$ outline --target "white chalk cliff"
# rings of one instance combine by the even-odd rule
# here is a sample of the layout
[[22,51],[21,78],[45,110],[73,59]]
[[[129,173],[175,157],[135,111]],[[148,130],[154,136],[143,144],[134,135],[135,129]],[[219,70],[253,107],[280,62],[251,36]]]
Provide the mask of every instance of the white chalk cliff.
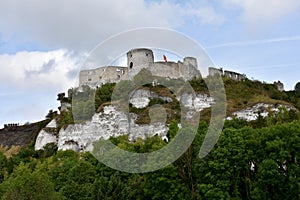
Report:
[[[52,132],[56,127],[55,120],[52,120],[45,129],[41,130],[37,138],[35,146],[36,150],[42,149],[46,144],[53,142],[57,144],[59,150],[64,150],[71,149],[75,151],[91,151],[93,148],[93,142],[102,139],[108,140],[111,137],[117,137],[123,135],[128,135],[129,140],[133,141],[139,138],[145,139],[157,135],[166,141],[169,139],[166,137],[168,130],[168,125],[163,122],[156,122],[148,124],[136,124],[135,120],[139,117],[132,113],[128,115],[118,110],[113,106],[105,106],[102,112],[94,114],[91,120],[81,124],[68,125],[65,129],[62,128],[58,133]],[[191,112],[199,112],[205,108],[209,108],[214,103],[214,99],[205,94],[196,94],[198,95],[187,94],[178,98],[182,105],[187,108]],[[159,98],[167,102],[173,102],[172,98],[168,97],[160,97],[155,93],[145,90],[137,90],[131,97],[129,102],[136,108],[144,108],[148,106],[151,98]]]
[[279,108],[284,108],[288,110],[293,109],[295,109],[291,107],[286,105],[279,105],[275,106],[274,104],[260,103],[258,103],[251,107],[249,107],[245,109],[234,112],[233,112],[231,117],[227,117],[227,120],[232,120],[232,116],[240,119],[243,119],[247,121],[251,121],[256,120],[259,116],[260,115],[262,117],[267,117],[269,114],[269,112],[279,113]]
[[[128,115],[123,112],[119,111],[113,106],[105,106],[102,112],[94,114],[91,120],[81,124],[68,125],[64,130],[63,128],[58,132],[55,119],[50,122],[38,135],[35,146],[35,150],[43,149],[44,146],[49,143],[53,143],[57,144],[59,150],[64,150],[71,149],[75,151],[91,151],[93,148],[93,142],[102,139],[106,140],[112,137],[116,137],[127,134],[130,141],[134,141],[138,138],[145,139],[157,135],[166,141],[169,139],[166,137],[168,130],[168,125],[163,122],[156,122],[148,124],[136,124],[135,120],[139,117],[135,114],[131,113]],[[235,117],[249,121],[256,120],[259,115],[263,117],[268,116],[269,112],[279,112],[279,108],[283,107],[289,110],[294,108],[284,105],[276,105],[263,103],[259,103],[255,105],[235,112],[231,116],[227,117],[227,121]],[[206,94],[184,94],[175,98],[188,110],[186,118],[192,117],[195,112],[199,112],[206,108],[210,107],[215,103],[214,98],[209,96]],[[171,102],[174,100],[169,97],[162,97],[155,93],[148,90],[136,90],[131,96],[129,102],[136,108],[144,108],[148,106],[151,99],[154,98],[159,98],[167,102]]]
[[44,146],[49,143],[53,143],[57,144],[58,139],[57,136],[56,131],[57,133],[56,127],[57,127],[55,118],[45,127],[47,128],[42,129],[39,133],[36,140],[35,146],[35,150],[43,149]]

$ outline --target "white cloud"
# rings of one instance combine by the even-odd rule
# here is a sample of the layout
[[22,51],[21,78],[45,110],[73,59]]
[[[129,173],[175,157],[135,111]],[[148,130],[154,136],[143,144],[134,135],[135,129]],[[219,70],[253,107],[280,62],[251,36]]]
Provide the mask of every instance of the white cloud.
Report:
[[154,27],[177,28],[192,20],[196,21],[196,23],[205,24],[213,24],[220,23],[224,20],[223,16],[217,14],[213,8],[196,1],[189,1],[182,3],[166,0],[151,2],[153,1],[146,2],[142,0],[112,0],[108,1],[104,0],[93,0],[89,1],[75,0],[64,0],[42,1],[30,0],[26,1],[20,0],[0,1],[0,27],[3,35],[9,36],[15,33],[45,46],[53,48],[64,48],[76,50],[81,49],[88,50],[106,38],[112,35],[128,29],[144,27]]
[[[48,0],[43,1],[31,0],[2,0],[0,4],[0,39],[5,47],[15,53],[19,49],[35,49],[34,45],[39,49],[58,49],[46,52],[36,51],[22,51],[12,54],[0,54],[0,94],[3,108],[9,113],[15,113],[9,119],[18,121],[35,119],[49,109],[49,96],[45,96],[45,92],[52,95],[51,101],[55,102],[56,94],[76,85],[76,79],[81,66],[82,59],[73,55],[72,51],[83,57],[89,54],[82,55],[81,52],[86,52],[95,47],[98,43],[119,32],[142,27],[159,27],[176,29],[184,26],[192,21],[197,25],[214,25],[224,22],[224,17],[216,12],[213,7],[205,4],[206,0],[200,1],[192,0],[183,2],[170,0],[153,1],[137,0],[92,0],[88,1],[76,0]],[[24,114],[13,111],[17,104],[22,107],[30,107]],[[11,99],[23,99],[26,95],[27,102],[12,102]],[[126,60],[121,57],[117,64],[126,64]],[[28,115],[31,109],[38,111],[34,115]],[[44,92],[38,96],[34,96],[35,92],[40,90]],[[31,108],[28,102],[35,102],[34,99],[39,99]],[[100,55],[96,60],[103,60]],[[15,92],[20,95],[11,96]],[[32,45],[34,47],[26,47]]]
[[254,28],[258,27],[261,28],[264,26],[268,26],[274,23],[288,15],[294,12],[299,11],[300,5],[300,0],[222,0],[223,3],[227,8],[233,5],[242,8],[242,18],[247,24],[249,28]]
[[74,85],[75,77],[69,74],[75,72],[79,70],[80,65],[79,61],[72,56],[71,53],[63,49],[56,50],[47,52],[19,52],[15,54],[11,55],[7,54],[0,55],[0,85],[8,85],[11,87],[18,88],[23,90],[40,89],[52,89],[61,90],[66,89]]
[[13,54],[4,54],[0,55],[0,95],[1,99],[0,114],[0,125],[4,123],[15,122],[23,123],[27,121],[33,122],[43,119],[49,109],[53,109],[56,110],[57,106],[56,95],[60,92],[65,92],[70,88],[76,86],[78,75],[81,65],[81,56],[74,56],[73,53],[64,49],[59,49],[47,52],[30,52],[24,51]]
[[242,46],[259,45],[271,43],[285,42],[292,41],[300,41],[300,36],[290,36],[292,37],[287,37],[275,38],[259,40],[245,41],[240,41],[224,43],[210,46],[207,46],[206,49],[211,49],[218,48],[229,47]]

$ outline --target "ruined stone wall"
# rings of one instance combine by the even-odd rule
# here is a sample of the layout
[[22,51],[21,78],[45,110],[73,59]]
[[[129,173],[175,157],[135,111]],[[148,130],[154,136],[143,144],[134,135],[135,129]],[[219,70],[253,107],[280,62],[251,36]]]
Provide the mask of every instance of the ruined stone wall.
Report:
[[219,68],[209,67],[209,75],[212,76],[218,75],[221,76],[223,75],[223,69],[221,68],[217,69]]
[[4,124],[4,128],[18,127],[19,125],[19,123],[12,123],[8,124]]
[[197,59],[192,57],[185,57],[183,62],[178,61],[178,63],[172,62],[154,62],[154,57],[153,53],[151,49],[140,48],[131,50],[127,53],[127,67],[110,66],[89,70],[84,70],[80,72],[79,86],[88,85],[94,88],[99,87],[103,84],[107,83],[118,82],[121,80],[128,79],[130,80],[143,69],[147,69],[155,76],[166,77],[175,79],[182,78],[185,80],[190,80],[194,78],[200,78],[201,75],[198,69]]
[[216,76],[214,75],[224,76],[231,79],[238,81],[241,81],[245,79],[246,77],[243,75],[239,73],[232,71],[225,70],[224,73],[222,68],[221,68],[209,67],[209,76]]
[[236,72],[230,71],[224,71],[224,73],[225,77],[230,78],[234,80],[241,81],[245,78],[244,77],[243,75]]
[[80,72],[79,83],[80,86],[84,85],[88,85],[92,87],[101,86],[102,84],[115,82],[119,82],[126,73],[127,75],[127,69],[126,67],[112,66],[109,66],[105,67],[101,67],[96,69],[88,70],[84,70]]
[[274,84],[277,88],[279,91],[284,91],[284,84],[280,81],[276,82],[274,82]]
[[194,78],[200,78],[202,77],[200,71],[198,70],[198,66],[196,58],[189,57],[185,57],[187,58],[184,58],[184,62],[182,64],[180,61],[178,62],[179,68],[180,73],[182,78],[185,80],[190,80]]
[[156,63],[151,63],[148,68],[148,69],[152,74],[153,76],[157,76],[169,78],[173,78],[175,79],[179,77],[180,76],[179,67],[177,63],[173,62],[154,62]]
[[201,75],[199,71],[196,67],[189,63],[190,64],[183,64],[183,63],[179,61],[178,63],[172,62],[165,62],[161,61],[159,62],[151,63],[147,69],[153,74],[151,75],[157,76],[175,79],[177,79],[181,78],[185,80],[190,80],[194,78],[194,77],[199,78],[201,77]]

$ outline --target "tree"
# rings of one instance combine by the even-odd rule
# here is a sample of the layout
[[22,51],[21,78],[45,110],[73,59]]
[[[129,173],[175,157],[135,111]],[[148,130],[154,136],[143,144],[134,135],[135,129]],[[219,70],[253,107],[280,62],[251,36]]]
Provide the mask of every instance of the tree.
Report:
[[295,86],[295,92],[297,97],[300,97],[300,82],[298,82]]
[[53,143],[49,143],[44,146],[43,149],[37,151],[40,158],[44,158],[49,157],[53,155],[55,155],[55,154],[57,150],[58,149],[57,144],[56,144],[52,142]]
[[57,116],[57,111],[53,111],[52,109],[50,110],[49,111],[45,118],[48,119],[52,119]]
[[95,110],[97,110],[103,103],[110,102],[111,100],[112,92],[113,94],[114,90],[116,84],[114,83],[108,83],[106,84],[105,84],[100,88],[96,90],[95,97]]
[[89,163],[83,160],[80,160],[82,161],[78,161],[71,169],[70,168],[65,176],[67,177],[67,180],[64,185],[60,190],[62,194],[69,199],[95,199],[93,191],[94,191],[94,185],[93,185],[96,175],[95,167],[93,166]]
[[144,177],[145,181],[143,182],[142,187],[144,194],[144,199],[191,199],[188,189],[185,184],[182,180],[178,175],[177,168],[173,165],[172,164],[158,171],[151,173],[145,174]]
[[1,184],[4,179],[7,172],[6,167],[7,169],[7,160],[4,154],[0,151],[0,182]]
[[38,171],[32,172],[28,164],[20,163],[20,165],[15,169],[13,173],[4,183],[0,185],[0,191],[3,191],[2,195],[2,199],[11,200],[21,200],[42,199],[46,199],[50,200],[59,199],[63,198],[54,190],[54,186],[47,175]]
[[57,100],[60,101],[65,97],[65,93],[60,93],[56,96],[58,96]]

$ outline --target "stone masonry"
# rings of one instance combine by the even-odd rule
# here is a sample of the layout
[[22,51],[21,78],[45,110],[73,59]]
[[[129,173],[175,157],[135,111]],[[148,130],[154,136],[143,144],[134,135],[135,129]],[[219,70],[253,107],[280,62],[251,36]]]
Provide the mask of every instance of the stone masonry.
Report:
[[190,57],[185,57],[183,61],[174,62],[170,61],[164,62],[162,61],[158,62],[154,62],[154,55],[152,49],[140,48],[136,48],[138,49],[133,49],[127,52],[127,67],[121,66],[106,66],[88,70],[82,70],[80,73],[79,82],[79,86],[87,85],[93,88],[99,87],[106,83],[116,83],[122,80],[132,80],[135,75],[139,73],[142,69],[146,69],[150,71],[153,76],[165,77],[175,79],[181,78],[185,80],[190,80],[194,78],[200,78],[201,75],[198,69],[198,66],[196,58]]

